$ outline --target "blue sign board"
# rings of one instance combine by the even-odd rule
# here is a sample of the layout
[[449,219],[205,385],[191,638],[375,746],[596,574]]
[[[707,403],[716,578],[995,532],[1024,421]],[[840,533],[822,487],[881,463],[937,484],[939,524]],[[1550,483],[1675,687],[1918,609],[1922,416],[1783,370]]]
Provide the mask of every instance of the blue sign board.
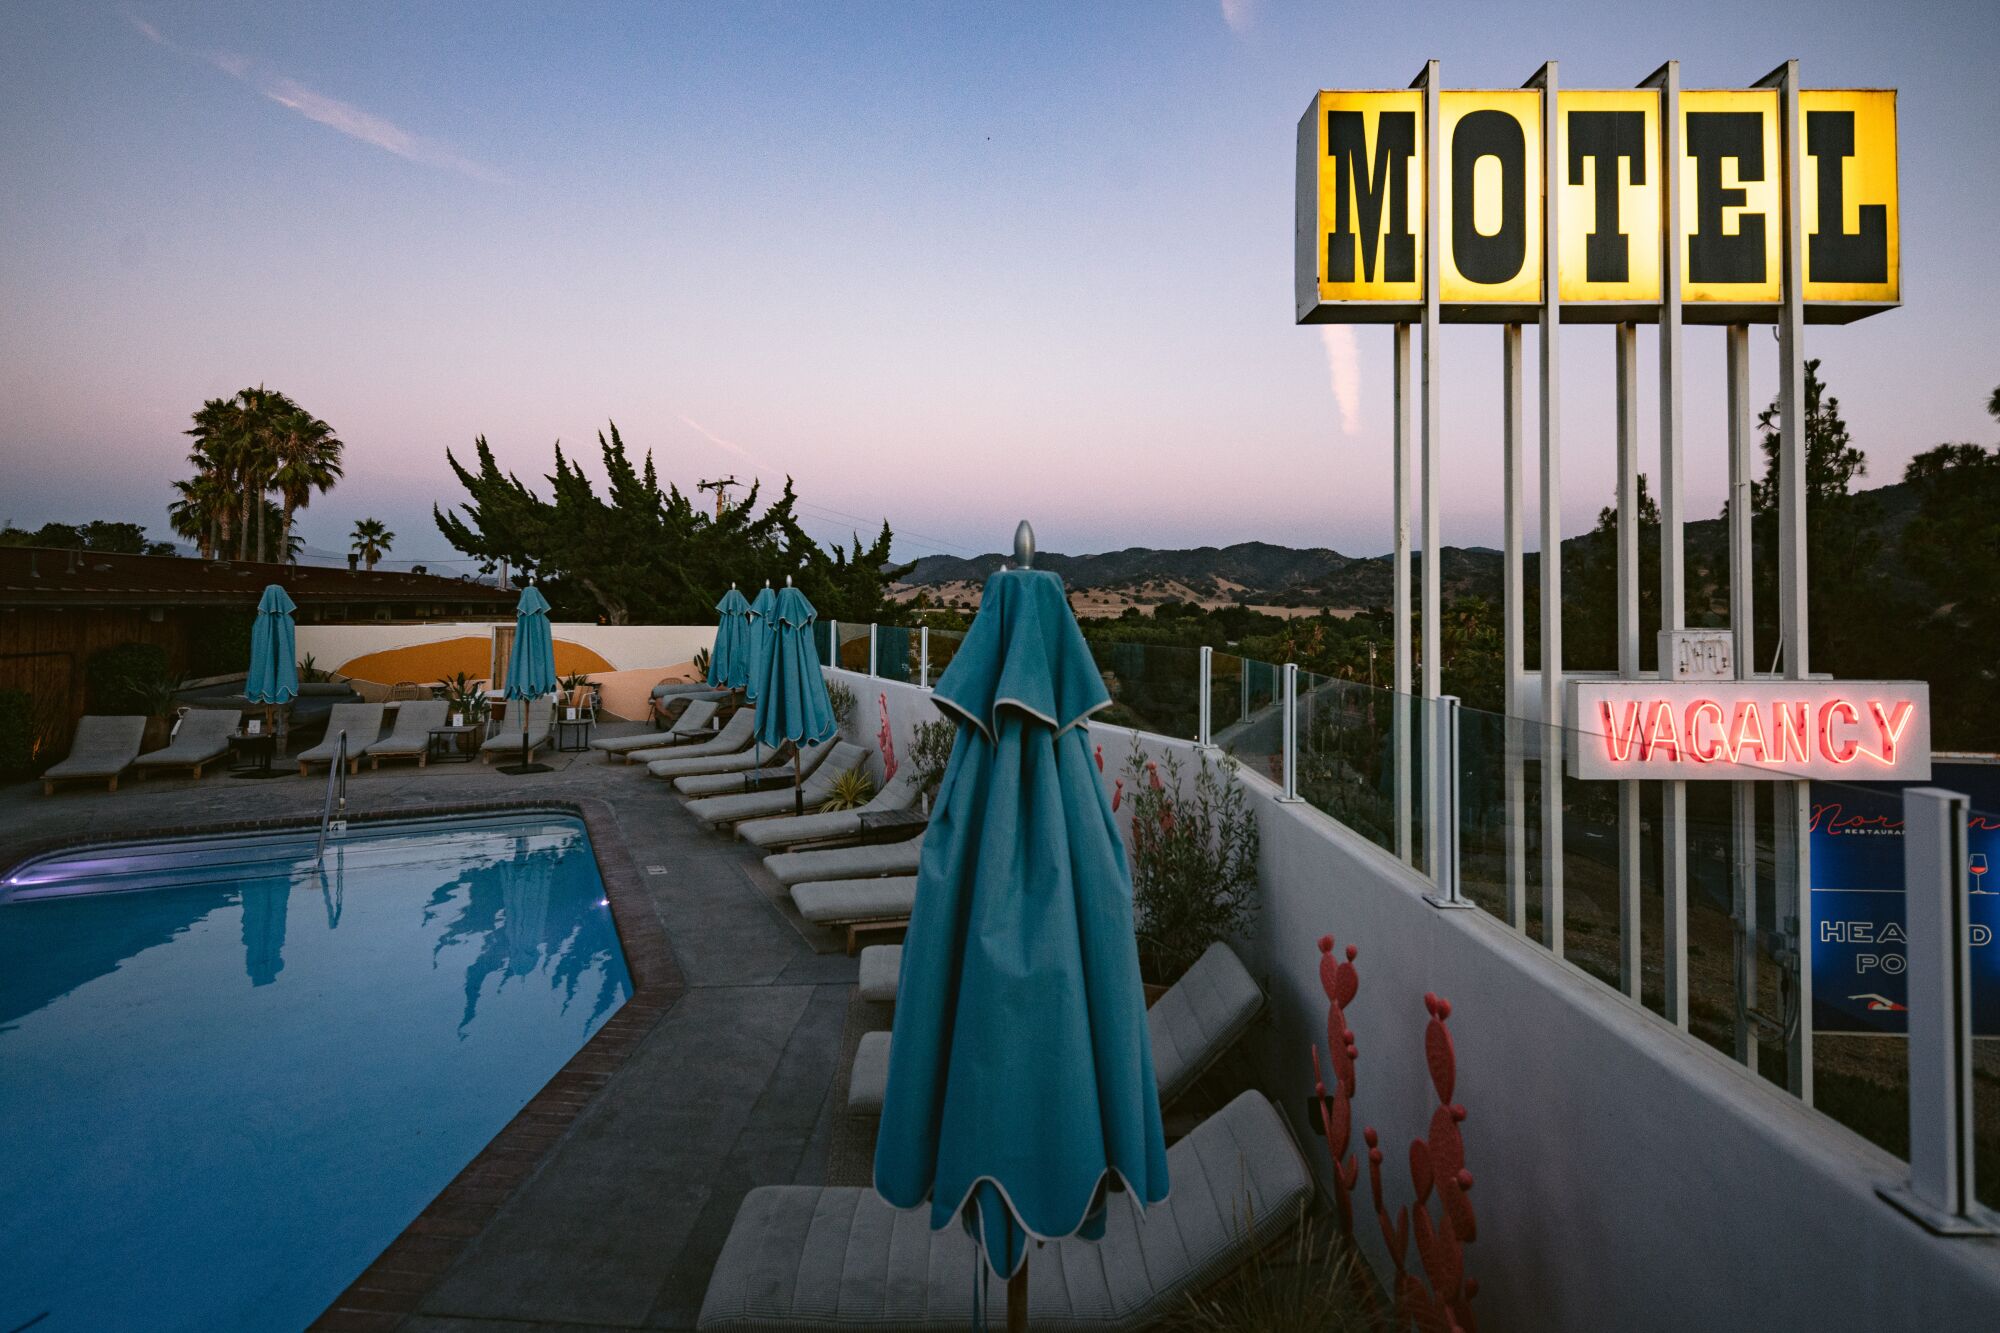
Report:
[[[1901,797],[1899,788],[1814,785],[1811,838],[1811,954],[1815,1032],[1906,1035],[1908,1004]],[[2000,818],[2000,765],[1938,765],[1929,784],[1969,795],[1973,810],[1968,842],[1971,900],[1970,910],[1973,1029],[1978,1036],[2000,1036],[2000,878],[1989,879],[1989,867],[2000,870]]]

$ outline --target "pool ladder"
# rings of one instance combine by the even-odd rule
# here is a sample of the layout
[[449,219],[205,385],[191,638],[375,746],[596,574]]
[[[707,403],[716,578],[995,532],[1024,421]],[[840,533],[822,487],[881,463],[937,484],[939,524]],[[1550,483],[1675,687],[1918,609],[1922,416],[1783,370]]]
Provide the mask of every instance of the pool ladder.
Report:
[[349,758],[346,731],[342,730],[338,736],[336,749],[330,769],[315,855],[315,867],[322,864],[329,835],[344,834],[346,827],[346,783]]

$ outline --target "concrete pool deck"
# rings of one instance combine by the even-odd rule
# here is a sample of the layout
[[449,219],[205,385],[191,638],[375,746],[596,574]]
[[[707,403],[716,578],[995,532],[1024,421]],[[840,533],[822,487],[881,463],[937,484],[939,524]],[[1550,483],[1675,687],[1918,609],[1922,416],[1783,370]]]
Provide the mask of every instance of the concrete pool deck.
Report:
[[[454,1213],[451,1187],[395,1245],[416,1258],[397,1291],[358,1283],[322,1319],[326,1328],[427,1330],[692,1328],[711,1268],[743,1194],[762,1184],[823,1183],[844,1104],[844,1049],[857,966],[833,938],[790,915],[754,850],[698,825],[643,767],[614,764],[591,752],[546,755],[556,772],[513,778],[483,764],[362,770],[347,786],[351,814],[404,813],[537,798],[602,803],[593,813],[616,821],[638,892],[623,897],[650,910],[667,945],[659,1005],[626,1005],[578,1058],[610,1051],[587,1078],[564,1087],[561,1074],[543,1094],[566,1104],[542,1132],[517,1120],[469,1169],[493,1166],[490,1178],[467,1185],[476,1206]],[[324,776],[241,782],[219,774],[200,780],[147,780],[114,793],[73,788],[45,798],[34,783],[0,787],[0,869],[41,845],[223,823],[316,819],[325,795]],[[616,849],[599,849],[609,880]]]

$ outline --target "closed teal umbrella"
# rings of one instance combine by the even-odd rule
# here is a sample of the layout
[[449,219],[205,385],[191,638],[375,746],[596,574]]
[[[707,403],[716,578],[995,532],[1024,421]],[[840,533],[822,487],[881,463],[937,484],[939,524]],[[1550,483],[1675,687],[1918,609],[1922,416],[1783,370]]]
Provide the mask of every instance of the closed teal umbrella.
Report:
[[252,633],[251,656],[245,690],[248,702],[270,706],[280,706],[291,702],[298,694],[298,680],[293,601],[281,586],[273,584],[266,587],[260,600]]
[[707,684],[718,687],[741,688],[747,683],[749,668],[747,641],[750,605],[733,584],[715,608],[719,614],[716,638],[711,650]]
[[[816,612],[804,593],[788,582],[786,587],[774,597],[775,610],[772,614],[752,697],[756,700],[756,721],[753,735],[759,744],[775,747],[791,742],[795,747],[828,740],[838,728],[811,636]],[[799,760],[795,750],[795,792],[799,787]],[[794,803],[802,811],[802,795]]]
[[959,1218],[996,1272],[1009,1277],[1010,1323],[1025,1302],[1027,1242],[1073,1235],[1102,1237],[1107,1187],[1122,1187],[1138,1205],[1156,1203],[1168,1193],[1167,1166],[1134,931],[1131,879],[1123,847],[1091,754],[1085,721],[1110,701],[1055,574],[1024,568],[989,578],[977,617],[933,695],[958,723],[953,753],[932,809],[905,946],[873,1180],[884,1199],[901,1208],[929,1201],[934,1229]]
[[530,763],[528,720],[529,702],[552,692],[557,685],[553,654],[552,634],[548,618],[549,604],[536,587],[531,585],[523,589],[517,607],[515,634],[510,655],[504,698],[519,701],[522,721],[522,759],[520,764],[502,769],[512,775],[551,771],[549,766]]
[[778,598],[767,581],[750,604],[746,614],[744,642],[746,675],[746,699],[755,702],[761,686],[774,618],[777,612]]

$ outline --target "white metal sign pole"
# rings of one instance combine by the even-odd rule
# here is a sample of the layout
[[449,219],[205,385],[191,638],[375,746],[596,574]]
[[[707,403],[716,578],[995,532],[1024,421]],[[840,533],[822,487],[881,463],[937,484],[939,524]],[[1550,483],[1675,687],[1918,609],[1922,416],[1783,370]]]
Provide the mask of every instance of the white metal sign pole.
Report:
[[[1782,304],[1778,326],[1780,347],[1779,556],[1779,618],[1785,678],[1804,681],[1809,673],[1806,520],[1806,466],[1801,141],[1797,61],[1792,59],[1773,71],[1758,86],[1779,88],[1784,206],[1782,212]],[[1773,793],[1778,807],[1776,861],[1780,869],[1779,926],[1793,934],[1792,963],[1795,974],[1796,1013],[1787,1014],[1793,1029],[1788,1042],[1787,1086],[1809,1106],[1813,1100],[1811,937],[1810,783],[1781,784]]]
[[[1658,328],[1661,479],[1661,630],[1684,629],[1686,599],[1683,540],[1682,375],[1682,258],[1679,245],[1682,203],[1679,164],[1682,159],[1679,62],[1669,60],[1660,71],[1663,154],[1662,199],[1665,226],[1662,250],[1662,298]],[[1684,1029],[1689,1025],[1687,910],[1687,788],[1683,781],[1662,783],[1664,1017]],[[1659,666],[1663,679],[1673,670],[1662,651]]]
[[1396,801],[1397,856],[1407,864],[1412,860],[1412,814],[1411,747],[1409,723],[1413,676],[1411,581],[1411,485],[1414,460],[1411,425],[1411,329],[1408,323],[1397,323],[1393,331],[1395,569],[1393,578],[1394,622],[1393,632],[1394,690],[1391,713]]
[[[1560,315],[1558,211],[1547,183],[1550,173],[1543,171],[1543,275],[1539,330],[1540,391],[1539,416],[1541,451],[1540,486],[1540,656],[1542,740],[1541,783],[1543,836],[1542,859],[1542,899],[1544,944],[1559,957],[1563,951],[1563,755],[1561,522],[1559,325]],[[1558,65],[1550,60],[1525,85],[1540,88],[1544,164],[1557,161]]]
[[[1641,670],[1639,561],[1638,440],[1638,372],[1635,324],[1621,323],[1615,326],[1615,349],[1618,546],[1616,552],[1619,676],[1628,680],[1638,680]],[[1641,999],[1642,874],[1641,785],[1636,779],[1618,783],[1619,974],[1621,987],[1633,1000]]]
[[1522,328],[1518,323],[1503,326],[1503,619],[1506,813],[1505,826],[1506,881],[1504,910],[1508,924],[1516,930],[1525,930],[1527,866],[1525,755],[1526,729],[1518,720],[1518,702],[1525,671],[1523,552],[1525,484],[1522,397]]
[[1421,532],[1421,721],[1426,771],[1422,810],[1426,871],[1442,883],[1440,821],[1449,808],[1442,798],[1444,776],[1437,761],[1438,703],[1441,692],[1441,620],[1440,461],[1439,351],[1441,256],[1441,135],[1438,61],[1429,60],[1420,76],[1425,108],[1424,291],[1422,313],[1422,462],[1423,466]]
[[[1732,659],[1737,680],[1748,680],[1754,672],[1755,657],[1752,510],[1751,481],[1754,465],[1750,415],[1749,326],[1736,323],[1725,330],[1730,493],[1729,498],[1729,553],[1730,621],[1733,630]],[[1736,1058],[1753,1071],[1757,1070],[1759,1046],[1752,1012],[1758,1005],[1756,841],[1756,791],[1753,783],[1737,782],[1732,789],[1732,897],[1735,920]]]

